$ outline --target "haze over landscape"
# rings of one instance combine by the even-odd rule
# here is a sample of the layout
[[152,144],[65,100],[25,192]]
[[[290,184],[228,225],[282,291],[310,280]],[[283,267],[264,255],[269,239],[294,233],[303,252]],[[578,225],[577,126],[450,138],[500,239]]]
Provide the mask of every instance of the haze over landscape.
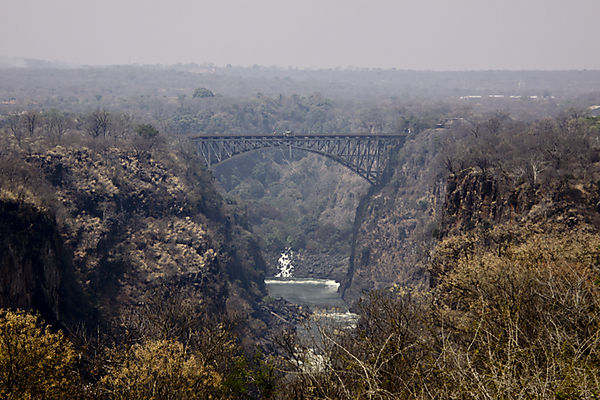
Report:
[[600,0],[346,0],[198,0],[0,0],[0,363],[0,399],[162,400],[319,400],[434,400],[481,399],[597,400],[600,393],[600,57]]
[[355,67],[442,70],[522,69],[537,70],[600,69],[600,54],[598,50],[600,2],[593,0],[528,0],[524,1],[458,0],[393,1],[389,0],[310,0],[302,1],[256,0],[196,1],[182,0],[150,2],[141,0],[108,0],[95,2],[74,0],[25,0],[3,2],[0,23],[3,33],[0,37],[0,56],[34,58],[82,65],[209,63],[224,66],[228,64],[244,66],[258,65],[305,68]]

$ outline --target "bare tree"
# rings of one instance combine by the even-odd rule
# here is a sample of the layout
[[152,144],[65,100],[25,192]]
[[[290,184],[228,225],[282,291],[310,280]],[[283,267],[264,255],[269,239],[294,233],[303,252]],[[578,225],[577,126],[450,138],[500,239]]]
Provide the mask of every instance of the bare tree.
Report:
[[126,139],[131,135],[134,130],[133,118],[131,115],[124,113],[120,113],[111,115],[111,126],[110,133],[116,138]]
[[23,126],[21,118],[19,114],[11,114],[8,118],[8,127],[13,135],[17,140],[17,141],[20,146],[24,132],[22,128],[23,128]]
[[110,132],[112,126],[111,115],[107,111],[103,110],[96,110],[87,117],[86,130],[90,136],[95,137],[95,138],[101,136],[106,137]]
[[543,172],[546,169],[547,163],[543,161],[535,159],[531,159],[528,163],[526,173],[527,178],[531,187],[533,188],[537,187],[539,174]]
[[63,113],[55,109],[51,109],[45,116],[46,125],[48,130],[50,134],[57,138],[60,138],[66,133],[70,126],[70,121],[68,117]]
[[29,134],[30,137],[33,137],[38,124],[40,120],[40,117],[38,112],[34,111],[28,111],[22,115],[26,130]]

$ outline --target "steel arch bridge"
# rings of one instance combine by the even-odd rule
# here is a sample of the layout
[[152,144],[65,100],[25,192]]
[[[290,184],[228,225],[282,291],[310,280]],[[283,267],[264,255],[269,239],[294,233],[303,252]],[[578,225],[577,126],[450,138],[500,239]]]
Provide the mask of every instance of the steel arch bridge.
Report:
[[209,168],[227,160],[237,155],[265,148],[275,147],[288,148],[291,154],[292,149],[296,149],[319,154],[334,160],[355,172],[373,185],[379,183],[389,156],[389,151],[392,147],[403,145],[406,135],[383,134],[379,135],[353,134],[292,135],[218,135],[198,136],[190,139],[196,144],[206,164]]

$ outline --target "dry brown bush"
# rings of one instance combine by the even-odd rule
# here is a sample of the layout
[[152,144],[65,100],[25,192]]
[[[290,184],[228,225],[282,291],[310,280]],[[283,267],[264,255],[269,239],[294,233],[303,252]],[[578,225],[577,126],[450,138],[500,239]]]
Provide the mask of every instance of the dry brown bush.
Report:
[[[505,399],[594,399],[600,391],[600,290],[598,283],[600,258],[600,237],[583,229],[571,231],[569,235],[545,231],[536,226],[511,230],[514,240],[499,247],[488,247],[471,234],[443,242],[436,261],[447,266],[440,269],[440,284],[431,292],[425,293],[398,288],[373,294],[359,305],[360,320],[356,331],[348,333],[323,332],[311,353],[294,344],[288,346],[298,359],[288,366],[312,364],[312,368],[290,368],[296,377],[288,395],[300,393],[308,398],[375,399],[455,399],[460,398]],[[494,234],[501,236],[498,227]]]

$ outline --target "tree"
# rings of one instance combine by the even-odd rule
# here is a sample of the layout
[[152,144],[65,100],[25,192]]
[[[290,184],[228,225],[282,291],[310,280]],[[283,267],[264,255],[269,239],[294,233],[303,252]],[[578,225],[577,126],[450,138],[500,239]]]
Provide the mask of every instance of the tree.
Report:
[[69,118],[64,113],[59,111],[55,109],[52,109],[45,114],[45,119],[47,128],[50,134],[56,136],[54,137],[59,138],[63,136],[69,128],[70,122]]
[[20,146],[23,135],[22,124],[21,118],[19,114],[11,114],[8,118],[8,126],[10,130],[17,140],[18,143]]
[[0,398],[7,399],[32,399],[36,398],[53,399],[72,398],[76,388],[73,383],[77,375],[75,369],[76,353],[71,343],[65,338],[61,332],[52,333],[49,326],[43,324],[38,317],[19,311],[0,310]]
[[214,97],[214,93],[210,90],[205,88],[197,88],[194,92],[193,94],[193,98],[205,98]]
[[124,113],[120,113],[116,114],[111,114],[111,133],[115,138],[119,138],[123,139],[127,138],[131,134],[134,129],[133,122],[133,118],[130,114]]
[[30,136],[31,137],[33,137],[36,128],[38,123],[39,115],[36,111],[30,111],[23,114],[23,119],[26,129]]
[[156,138],[159,134],[159,132],[153,125],[149,124],[141,124],[136,127],[136,133],[141,137],[147,139],[152,139]]
[[148,152],[156,145],[161,141],[158,130],[154,126],[150,124],[141,124],[136,126],[135,130],[137,134],[133,141],[134,146],[138,152]]
[[96,110],[87,117],[86,130],[90,136],[95,137],[101,136],[106,137],[110,133],[111,127],[111,120],[110,115],[107,111],[103,110]]
[[125,399],[197,399],[209,398],[216,394],[223,378],[211,366],[204,361],[202,356],[187,351],[181,343],[173,340],[149,341],[115,353],[113,359],[118,360],[116,364],[108,368],[108,374],[101,380],[105,390],[112,398]]

